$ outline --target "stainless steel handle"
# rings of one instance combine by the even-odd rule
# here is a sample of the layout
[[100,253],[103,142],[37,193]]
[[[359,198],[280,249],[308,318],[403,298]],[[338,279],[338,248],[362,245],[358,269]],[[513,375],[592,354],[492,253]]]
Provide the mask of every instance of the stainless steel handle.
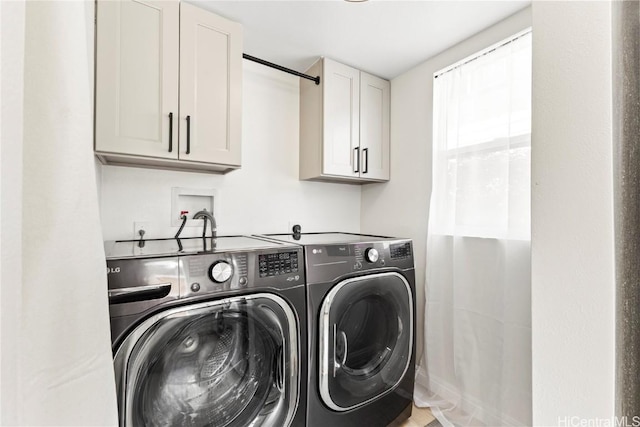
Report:
[[190,154],[190,144],[191,124],[191,119],[190,115],[188,115],[186,116],[187,128],[187,140],[186,153],[187,155]]
[[355,162],[354,160],[355,168],[354,173],[358,173],[360,168],[360,151],[359,153],[360,148],[359,147],[355,147],[354,150]]
[[114,289],[108,291],[109,304],[117,304],[140,301],[163,298],[168,295],[171,290],[172,283],[162,283],[160,284],[148,285]]
[[340,331],[340,335],[343,341],[344,350],[343,355],[343,357],[340,364],[342,366],[346,363],[348,351],[347,342],[347,337],[345,332],[344,331]]
[[337,362],[336,359],[337,330],[337,326],[335,323],[333,326],[333,362],[334,360],[333,367],[333,377],[335,377],[336,373],[340,366]]
[[365,148],[361,151],[363,152],[364,162],[364,166],[363,173],[368,173],[368,148]]
[[276,354],[276,363],[275,380],[276,386],[280,392],[284,392],[285,370],[285,353],[282,347],[279,347]]
[[342,338],[344,350],[342,355],[342,359],[338,364],[336,351],[337,343],[337,339],[338,333],[336,323],[333,326],[333,357],[334,363],[333,376],[335,377],[338,370],[346,363],[348,351],[347,342],[347,337],[345,331],[339,331],[340,337]]

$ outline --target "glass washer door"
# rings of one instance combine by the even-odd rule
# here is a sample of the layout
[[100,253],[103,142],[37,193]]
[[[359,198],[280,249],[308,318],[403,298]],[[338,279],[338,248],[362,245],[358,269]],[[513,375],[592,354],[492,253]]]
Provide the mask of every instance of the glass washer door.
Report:
[[319,375],[320,393],[324,403],[334,411],[346,411],[362,405],[393,390],[403,378],[409,365],[413,347],[413,297],[408,282],[400,274],[391,272],[368,275],[345,280],[334,286],[325,298],[321,307],[319,329]]
[[298,402],[298,352],[297,325],[294,313],[286,302],[276,295],[261,293],[174,308],[151,317],[138,326],[125,340],[115,356],[114,365],[124,390],[117,390],[120,397],[120,425],[127,427],[186,426],[190,427],[219,426],[288,426],[292,419]]

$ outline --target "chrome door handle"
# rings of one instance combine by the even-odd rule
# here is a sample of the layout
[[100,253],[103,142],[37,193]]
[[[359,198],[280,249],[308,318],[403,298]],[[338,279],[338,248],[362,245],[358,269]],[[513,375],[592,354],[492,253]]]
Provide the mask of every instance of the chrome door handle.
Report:
[[334,363],[333,376],[335,377],[338,369],[340,369],[346,363],[348,351],[347,342],[347,337],[345,331],[339,331],[341,337],[343,342],[344,352],[343,350],[342,360],[338,364],[336,357],[336,351],[337,337],[338,333],[336,324],[334,324],[333,329],[333,339],[334,343],[333,350],[333,357]]
[[340,364],[342,367],[346,363],[348,351],[347,342],[347,337],[345,332],[344,331],[340,331],[340,335],[343,341],[344,350],[343,352],[343,356]]
[[168,295],[171,290],[172,283],[160,283],[162,284],[148,285],[114,289],[108,291],[109,304],[118,304],[163,298]]
[[285,360],[285,355],[283,347],[279,347],[276,352],[276,359],[275,380],[276,386],[280,392],[283,392],[285,386],[284,381],[285,383],[285,375],[286,377],[285,368],[286,363]]

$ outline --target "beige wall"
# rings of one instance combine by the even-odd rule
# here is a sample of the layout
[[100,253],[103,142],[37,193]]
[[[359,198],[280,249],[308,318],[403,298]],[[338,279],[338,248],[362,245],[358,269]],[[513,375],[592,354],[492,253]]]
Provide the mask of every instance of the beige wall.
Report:
[[531,26],[531,9],[527,8],[447,50],[392,80],[391,97],[391,181],[383,184],[371,184],[363,186],[361,212],[361,232],[413,238],[414,242],[414,251],[416,267],[417,301],[417,354],[421,355],[423,346],[425,255],[431,184],[432,116],[433,73]]

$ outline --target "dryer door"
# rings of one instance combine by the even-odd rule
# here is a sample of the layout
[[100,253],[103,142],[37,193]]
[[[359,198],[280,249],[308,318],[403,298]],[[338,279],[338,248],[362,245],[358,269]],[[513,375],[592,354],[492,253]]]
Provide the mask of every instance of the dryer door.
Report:
[[413,296],[408,282],[399,273],[380,273],[345,280],[334,286],[325,298],[321,307],[319,330],[319,367],[320,393],[325,404],[334,411],[345,411],[367,403],[393,390],[403,378],[409,365],[413,348]]
[[283,299],[271,294],[264,293],[212,301],[175,308],[162,312],[144,321],[129,334],[117,352],[114,360],[118,387],[120,424],[127,427],[150,426],[241,426],[254,425],[287,426],[291,422],[297,405],[299,385],[297,323],[293,311]]

